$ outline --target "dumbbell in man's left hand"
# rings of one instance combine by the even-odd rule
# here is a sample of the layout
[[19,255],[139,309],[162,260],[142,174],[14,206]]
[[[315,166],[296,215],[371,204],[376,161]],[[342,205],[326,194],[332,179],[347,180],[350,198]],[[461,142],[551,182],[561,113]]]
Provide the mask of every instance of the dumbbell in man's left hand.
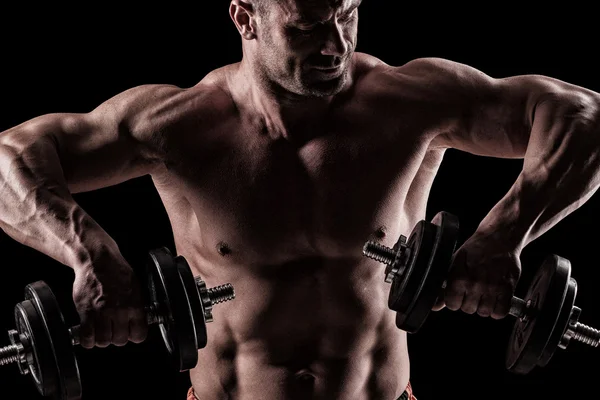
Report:
[[459,309],[468,314],[477,314],[484,317],[490,316],[495,319],[503,318],[508,314],[516,286],[521,274],[520,250],[518,246],[512,245],[498,233],[485,233],[477,230],[454,253],[450,270],[446,283],[434,308],[436,311],[446,307],[451,310],[455,311]]

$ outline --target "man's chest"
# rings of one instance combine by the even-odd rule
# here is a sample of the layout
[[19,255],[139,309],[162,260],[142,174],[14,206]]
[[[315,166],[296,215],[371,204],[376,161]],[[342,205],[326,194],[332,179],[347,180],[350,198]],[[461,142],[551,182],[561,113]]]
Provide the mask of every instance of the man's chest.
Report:
[[261,136],[256,133],[242,130],[239,135],[202,149],[190,143],[180,149],[177,163],[171,166],[171,186],[185,196],[198,220],[204,242],[217,249],[224,244],[232,251],[237,250],[249,255],[270,254],[277,260],[277,254],[288,256],[301,255],[317,255],[338,257],[359,256],[365,240],[375,237],[396,236],[403,225],[403,207],[411,186],[421,166],[426,145],[413,136],[406,135],[403,141],[390,130],[375,126],[342,126],[322,132],[299,146],[292,141]]

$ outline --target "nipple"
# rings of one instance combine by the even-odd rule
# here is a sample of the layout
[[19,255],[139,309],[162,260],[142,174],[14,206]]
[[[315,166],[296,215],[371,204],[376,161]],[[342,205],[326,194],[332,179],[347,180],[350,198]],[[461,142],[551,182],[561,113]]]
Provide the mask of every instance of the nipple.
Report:
[[386,237],[386,233],[387,229],[385,226],[380,226],[375,232],[374,234],[377,239],[383,239]]
[[218,251],[220,255],[225,256],[229,255],[231,252],[231,250],[229,246],[224,242],[219,242],[217,245],[217,251]]

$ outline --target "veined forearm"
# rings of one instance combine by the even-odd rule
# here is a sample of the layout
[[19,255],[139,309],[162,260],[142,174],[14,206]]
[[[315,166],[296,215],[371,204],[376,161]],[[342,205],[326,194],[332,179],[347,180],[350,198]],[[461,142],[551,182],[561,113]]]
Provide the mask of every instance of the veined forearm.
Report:
[[564,98],[553,97],[536,106],[531,134],[521,174],[509,191],[493,208],[480,224],[478,231],[501,235],[502,240],[521,249],[544,233],[588,200],[600,186],[600,122],[597,115],[599,106],[598,100],[591,97],[580,95],[566,102]]
[[101,251],[103,246],[114,246],[113,241],[73,199],[66,184],[55,145],[50,137],[36,136],[29,132],[13,130],[0,135],[0,185],[2,194],[0,198],[0,226],[10,237],[23,244],[33,248],[70,267],[77,268],[88,264],[97,252]]

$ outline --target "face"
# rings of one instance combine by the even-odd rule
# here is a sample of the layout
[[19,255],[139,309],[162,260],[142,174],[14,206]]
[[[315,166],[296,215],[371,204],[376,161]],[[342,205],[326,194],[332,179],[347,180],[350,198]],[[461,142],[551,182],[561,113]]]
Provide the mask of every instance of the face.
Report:
[[357,39],[358,7],[362,0],[284,0],[270,3],[270,13],[257,19],[257,36],[254,47],[255,54],[254,61],[262,79],[270,85],[298,95],[316,97],[330,96],[339,92],[348,78],[349,65],[356,46]]

